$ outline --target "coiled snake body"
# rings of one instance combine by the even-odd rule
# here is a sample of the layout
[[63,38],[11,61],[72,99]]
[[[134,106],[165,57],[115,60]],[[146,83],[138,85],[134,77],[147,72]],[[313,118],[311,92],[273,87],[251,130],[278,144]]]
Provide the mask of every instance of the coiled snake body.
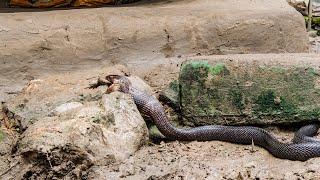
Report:
[[133,99],[139,110],[148,115],[151,116],[160,132],[167,138],[174,140],[190,141],[194,140],[201,141],[207,141],[216,140],[242,144],[251,144],[252,140],[256,145],[263,147],[276,157],[284,159],[304,161],[314,157],[320,157],[320,141],[312,137],[317,133],[319,126],[314,124],[302,127],[295,135],[292,143],[283,143],[279,141],[272,135],[263,129],[257,127],[243,126],[234,126],[211,125],[192,128],[178,128],[173,126],[168,120],[164,110],[160,102],[154,97],[131,86],[131,82],[124,76],[110,75],[105,78],[113,84],[108,89],[109,92],[114,91],[116,87],[118,91],[132,95]]

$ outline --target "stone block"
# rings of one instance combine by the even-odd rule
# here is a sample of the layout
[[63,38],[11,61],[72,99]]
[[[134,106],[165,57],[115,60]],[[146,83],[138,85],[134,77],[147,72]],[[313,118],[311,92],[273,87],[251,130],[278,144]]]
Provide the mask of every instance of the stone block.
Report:
[[298,55],[244,55],[212,57],[187,61],[182,66],[179,77],[179,92],[181,111],[184,118],[184,123],[188,125],[221,124],[237,125],[242,124],[258,124],[262,125],[277,124],[288,124],[312,121],[318,121],[320,117],[320,83],[319,64],[318,58],[313,58],[309,59]]

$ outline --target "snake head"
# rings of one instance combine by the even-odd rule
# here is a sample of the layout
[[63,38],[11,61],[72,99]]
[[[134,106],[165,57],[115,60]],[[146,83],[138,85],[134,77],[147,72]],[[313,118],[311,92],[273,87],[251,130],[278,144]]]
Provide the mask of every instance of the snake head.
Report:
[[127,77],[126,76],[116,75],[108,75],[107,77],[106,75],[106,80],[110,82],[112,84],[108,87],[107,92],[108,93],[112,93],[110,92],[119,91],[125,93],[129,93],[130,88],[131,84],[131,83]]

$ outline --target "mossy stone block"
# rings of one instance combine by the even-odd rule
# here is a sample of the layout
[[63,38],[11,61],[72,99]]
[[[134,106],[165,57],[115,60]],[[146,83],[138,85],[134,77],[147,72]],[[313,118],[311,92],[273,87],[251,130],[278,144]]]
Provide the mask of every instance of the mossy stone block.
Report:
[[206,61],[197,60],[184,63],[181,69],[179,77],[179,90],[180,106],[185,125],[225,124],[234,125],[254,125],[285,124],[296,123],[306,121],[315,121],[319,119],[320,115],[320,77],[317,71],[311,67],[294,66],[290,67],[274,66],[269,66],[258,64],[244,65],[240,65],[221,63],[211,64]]

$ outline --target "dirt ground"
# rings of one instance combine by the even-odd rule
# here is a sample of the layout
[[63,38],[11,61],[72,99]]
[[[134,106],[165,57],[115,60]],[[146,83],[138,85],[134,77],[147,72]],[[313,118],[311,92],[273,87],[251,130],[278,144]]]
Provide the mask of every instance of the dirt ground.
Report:
[[[211,180],[216,179],[235,179],[239,180],[248,179],[312,179],[316,180],[320,178],[319,165],[320,159],[316,158],[305,162],[298,162],[278,159],[273,157],[264,149],[257,147],[245,146],[215,141],[217,142],[178,142],[162,143],[159,145],[145,146],[134,155],[124,162],[119,164],[115,164],[108,166],[93,166],[89,173],[89,177],[93,179],[131,179],[135,180],[142,179],[156,180],[175,179],[207,179]],[[286,132],[281,131],[274,129],[270,131],[282,139],[287,140],[291,136]]]

